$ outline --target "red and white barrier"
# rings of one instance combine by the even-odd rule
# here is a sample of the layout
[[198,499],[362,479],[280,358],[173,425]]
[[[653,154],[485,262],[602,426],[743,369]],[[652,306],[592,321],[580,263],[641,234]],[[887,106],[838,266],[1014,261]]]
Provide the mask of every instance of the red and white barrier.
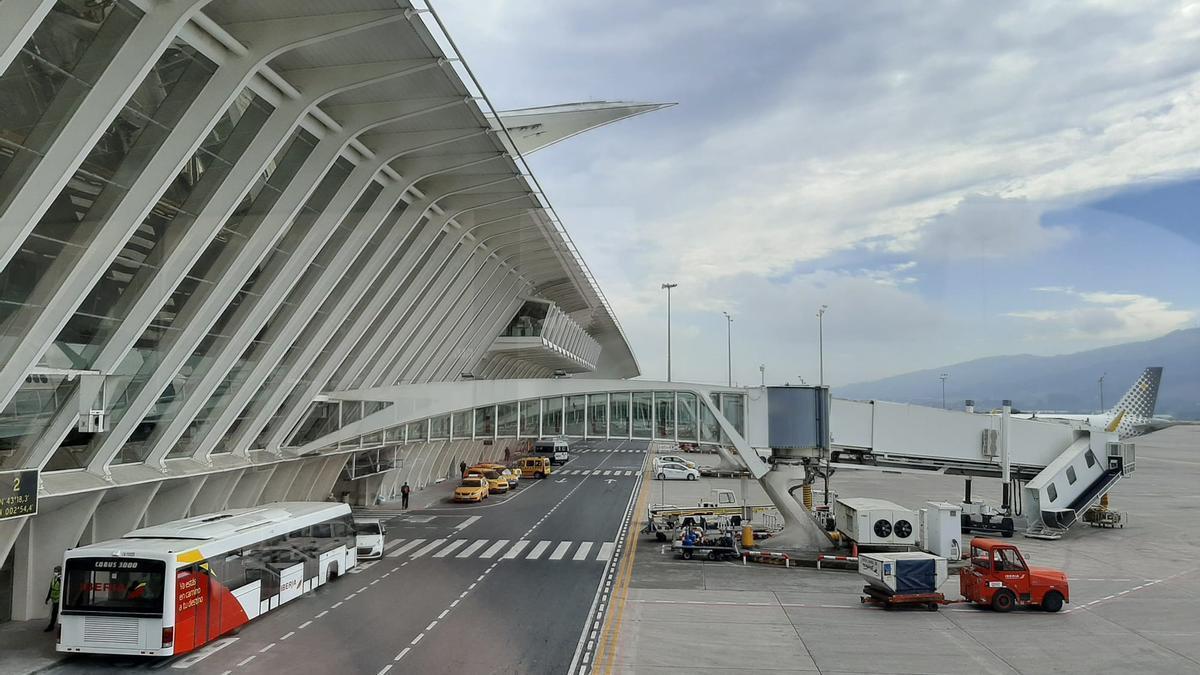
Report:
[[842,556],[821,554],[817,556],[817,569],[821,569],[823,561],[835,562],[858,563],[858,556]]
[[763,551],[743,551],[743,565],[745,565],[749,559],[755,562],[777,564],[782,561],[785,567],[790,567],[790,557],[786,553]]

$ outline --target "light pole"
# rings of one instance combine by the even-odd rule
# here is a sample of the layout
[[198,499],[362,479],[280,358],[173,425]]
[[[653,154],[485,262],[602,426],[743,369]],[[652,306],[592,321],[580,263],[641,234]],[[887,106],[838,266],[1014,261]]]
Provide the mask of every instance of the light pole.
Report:
[[1098,382],[1099,386],[1100,412],[1105,412],[1104,399],[1104,394],[1103,385],[1106,374],[1106,370],[1099,378]]
[[948,373],[942,373],[938,376],[941,381],[941,391],[942,405],[943,409],[946,409],[945,386],[945,382],[949,375]]
[[671,354],[671,289],[675,288],[679,284],[667,282],[660,286],[667,291],[667,381],[672,382]]
[[760,383],[762,387],[765,387],[765,364],[760,364],[759,368],[760,372]]
[[732,374],[731,339],[731,326],[733,319],[727,312],[723,311],[722,313],[727,320],[727,358],[728,386],[732,388]]
[[828,310],[828,305],[822,304],[817,313],[817,317],[819,321],[819,382],[820,386],[824,386],[823,367],[823,314]]

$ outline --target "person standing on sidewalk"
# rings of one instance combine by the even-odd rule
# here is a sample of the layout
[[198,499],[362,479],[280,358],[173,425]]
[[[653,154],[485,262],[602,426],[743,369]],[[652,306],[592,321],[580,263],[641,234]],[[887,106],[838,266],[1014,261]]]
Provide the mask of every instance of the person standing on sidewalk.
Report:
[[45,603],[51,604],[49,622],[44,631],[47,632],[54,630],[58,620],[59,604],[61,596],[62,576],[61,578],[62,566],[54,566],[53,575],[49,585]]
[[467,465],[465,461],[460,461],[459,467],[460,471],[460,477],[465,476],[465,475],[467,469]]
[[409,485],[406,481],[402,486],[401,490],[402,504],[402,509],[408,509],[410,492],[411,490]]

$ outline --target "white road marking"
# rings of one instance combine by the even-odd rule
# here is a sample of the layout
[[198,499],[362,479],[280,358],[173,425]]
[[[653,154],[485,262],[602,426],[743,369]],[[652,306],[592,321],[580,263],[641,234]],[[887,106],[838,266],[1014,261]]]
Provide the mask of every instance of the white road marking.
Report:
[[515,559],[530,543],[530,541],[524,540],[519,540],[513,544],[513,546],[501,556],[501,559]]
[[291,631],[281,637],[281,641],[289,638],[295,634],[295,631]]
[[593,545],[593,542],[587,541],[581,543],[578,549],[572,559],[576,561],[585,560]]
[[602,543],[595,559],[598,561],[607,561],[611,556],[615,546],[614,542],[605,542]]
[[251,655],[237,664],[239,667],[243,667],[255,659],[258,655]]
[[235,637],[230,637],[206,645],[195,651],[172,665],[173,669],[186,669],[235,642],[240,638]]
[[474,542],[457,555],[456,558],[466,558],[470,556],[485,545],[490,540],[486,539],[479,539]]
[[563,541],[556,547],[549,557],[550,560],[559,560],[563,558],[573,542],[569,541]]
[[438,619],[442,619],[447,615],[450,610],[449,609],[445,609],[439,614]]
[[459,539],[452,542],[441,550],[434,554],[432,557],[437,558],[442,558],[452,553],[468,541],[465,539]]
[[415,645],[424,637],[424,633],[421,633],[412,640],[410,644]]
[[393,549],[398,546],[405,541],[403,538],[398,538],[386,545],[384,549],[385,554]]
[[538,559],[549,547],[554,542],[546,540],[542,540],[534,547],[526,557],[526,559],[531,560]]
[[413,540],[396,550],[388,554],[388,557],[397,557],[423,543],[427,540],[420,538]]
[[495,556],[499,551],[501,549],[508,544],[510,540],[502,539],[497,541],[478,557],[485,559],[489,559]]
[[481,516],[471,516],[458,525],[457,525],[455,529],[462,530],[481,519]]
[[428,631],[432,630],[432,628],[436,626],[438,622],[436,619],[429,624],[425,630]]
[[379,671],[377,675],[384,675],[392,668],[392,664],[388,664],[383,668]]
[[264,653],[274,647],[276,643],[272,642],[259,650],[259,653]]
[[399,661],[410,651],[411,647],[406,647],[398,653],[396,657],[394,657],[394,661]]
[[605,470],[602,475],[608,476],[613,474],[613,471],[609,470]]
[[446,539],[436,539],[425,546],[415,551],[411,554],[411,558],[415,559],[423,556],[431,552],[446,542]]

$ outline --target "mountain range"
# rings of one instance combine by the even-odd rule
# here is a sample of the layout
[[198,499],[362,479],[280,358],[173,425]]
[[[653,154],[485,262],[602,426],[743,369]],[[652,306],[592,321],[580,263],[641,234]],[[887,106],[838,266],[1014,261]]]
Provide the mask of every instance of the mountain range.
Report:
[[942,405],[940,374],[946,373],[945,398],[947,407],[961,407],[965,399],[973,399],[980,410],[997,407],[1004,398],[1012,400],[1015,408],[1026,411],[1091,412],[1101,409],[1099,377],[1103,374],[1104,409],[1111,407],[1132,384],[1145,367],[1162,366],[1164,370],[1155,413],[1183,419],[1200,419],[1200,327],[1175,331],[1155,339],[1104,347],[1065,355],[1039,356],[1026,354],[990,357],[833,388],[833,394],[840,398],[885,400],[935,406]]

